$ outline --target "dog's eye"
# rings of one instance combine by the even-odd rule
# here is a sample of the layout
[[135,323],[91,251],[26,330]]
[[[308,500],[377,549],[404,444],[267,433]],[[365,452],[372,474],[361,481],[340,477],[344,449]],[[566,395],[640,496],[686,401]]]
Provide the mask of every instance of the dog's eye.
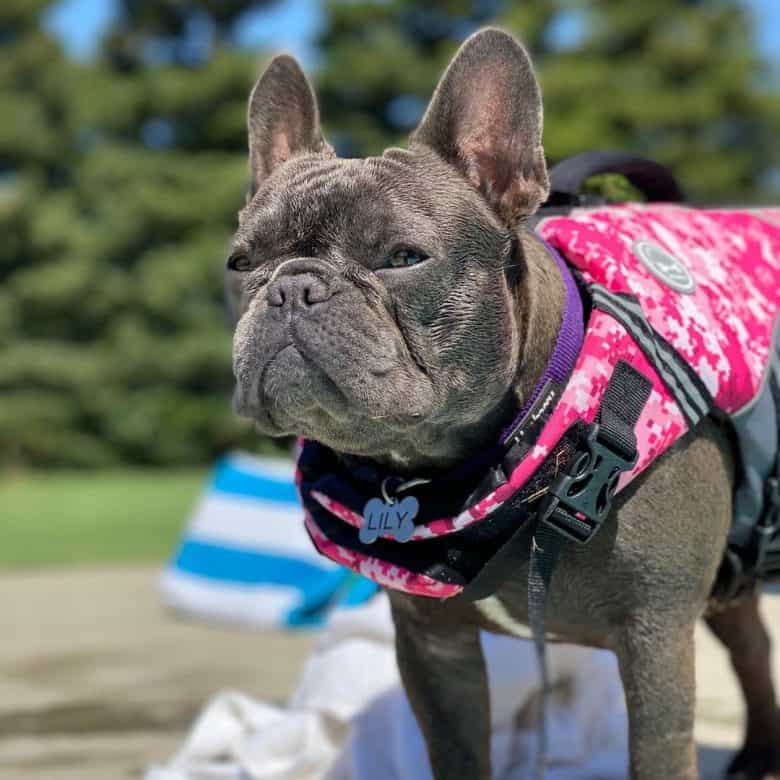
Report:
[[385,267],[395,268],[408,267],[419,263],[429,258],[422,251],[410,248],[403,248],[395,251],[389,255],[386,261]]
[[251,270],[252,266],[252,260],[248,254],[241,252],[236,252],[238,253],[231,254],[227,261],[227,268],[239,272],[245,272]]

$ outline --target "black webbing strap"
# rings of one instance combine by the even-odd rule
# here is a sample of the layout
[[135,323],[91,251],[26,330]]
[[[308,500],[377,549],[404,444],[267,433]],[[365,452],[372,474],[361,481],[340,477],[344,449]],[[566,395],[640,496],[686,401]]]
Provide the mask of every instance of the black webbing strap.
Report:
[[541,681],[541,693],[537,718],[538,746],[535,765],[535,777],[539,780],[543,777],[547,759],[547,703],[550,690],[549,673],[547,664],[545,616],[547,595],[553,572],[563,545],[563,537],[554,531],[548,524],[540,523],[532,539],[528,581],[528,619],[534,644]]
[[528,583],[528,617],[541,677],[541,693],[538,720],[539,743],[535,772],[537,778],[542,778],[547,760],[546,706],[549,693],[549,678],[545,645],[546,633],[545,624],[546,600],[553,573],[567,538],[586,544],[597,531],[608,514],[620,474],[635,465],[637,456],[635,426],[650,394],[653,383],[625,361],[619,361],[607,386],[588,443],[588,451],[573,459],[571,467],[551,488],[540,510],[539,521],[532,539]]
[[662,335],[650,324],[644,311],[635,296],[625,293],[613,293],[595,282],[587,286],[595,308],[607,313],[624,327],[653,367],[679,407],[690,430],[696,426],[702,418],[713,410],[714,406],[710,393],[699,376]]
[[607,386],[595,421],[599,425],[598,440],[627,460],[634,458],[636,451],[636,437],[634,428],[648,399],[652,384],[646,377],[626,362],[621,360],[617,363],[612,376]]
[[[536,504],[559,474],[558,463],[566,464],[579,450],[581,440],[586,427],[584,423],[578,423],[564,433],[559,442],[550,452],[539,469],[547,472],[538,483],[533,479],[495,511],[492,516],[499,519],[504,517],[515,528],[505,542],[487,559],[479,572],[464,588],[461,595],[464,600],[475,601],[487,598],[496,592],[507,578],[514,575],[529,560],[531,543],[539,515]],[[509,474],[520,459],[506,467]]]

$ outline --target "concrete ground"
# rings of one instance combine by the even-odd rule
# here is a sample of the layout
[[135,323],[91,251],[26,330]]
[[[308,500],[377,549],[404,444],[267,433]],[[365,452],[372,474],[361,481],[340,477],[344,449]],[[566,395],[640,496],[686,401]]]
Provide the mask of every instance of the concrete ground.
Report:
[[235,688],[267,700],[283,702],[294,684],[300,666],[313,642],[312,634],[264,633],[208,627],[178,620],[163,609],[156,587],[157,571],[149,568],[106,569],[0,575],[0,779],[7,780],[107,780],[141,777],[146,766],[166,759],[175,751],[197,712],[209,697],[223,688]]
[[[312,634],[264,633],[202,626],[177,620],[162,608],[156,588],[156,571],[148,568],[0,574],[0,778],[7,780],[107,780],[142,777],[144,768],[171,755],[204,702],[219,690],[232,687],[269,701],[284,702],[313,643]],[[704,778],[715,778],[739,739],[741,713],[738,692],[723,653],[703,628],[698,641],[698,696],[697,729]],[[764,603],[770,625],[780,626],[780,596],[771,596]],[[780,653],[775,666],[780,671]]]

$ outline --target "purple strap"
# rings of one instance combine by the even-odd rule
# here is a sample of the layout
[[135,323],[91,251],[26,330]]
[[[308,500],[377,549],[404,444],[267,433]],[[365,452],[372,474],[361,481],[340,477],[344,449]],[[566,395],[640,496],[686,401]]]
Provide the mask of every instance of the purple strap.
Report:
[[502,432],[501,441],[510,433],[526,414],[542,391],[548,380],[564,385],[578,358],[584,336],[584,328],[582,302],[573,276],[570,269],[555,248],[542,238],[537,236],[553,257],[560,271],[565,286],[565,298],[560,327],[554,349],[546,368],[532,392],[517,415],[506,429]]

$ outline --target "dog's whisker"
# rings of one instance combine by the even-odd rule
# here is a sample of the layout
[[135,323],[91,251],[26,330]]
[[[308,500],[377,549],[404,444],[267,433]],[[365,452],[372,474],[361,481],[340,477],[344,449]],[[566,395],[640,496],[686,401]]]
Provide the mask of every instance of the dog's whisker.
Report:
[[559,451],[556,456],[555,469],[554,473],[554,477],[558,476],[560,469],[561,461],[565,454],[563,451]]

